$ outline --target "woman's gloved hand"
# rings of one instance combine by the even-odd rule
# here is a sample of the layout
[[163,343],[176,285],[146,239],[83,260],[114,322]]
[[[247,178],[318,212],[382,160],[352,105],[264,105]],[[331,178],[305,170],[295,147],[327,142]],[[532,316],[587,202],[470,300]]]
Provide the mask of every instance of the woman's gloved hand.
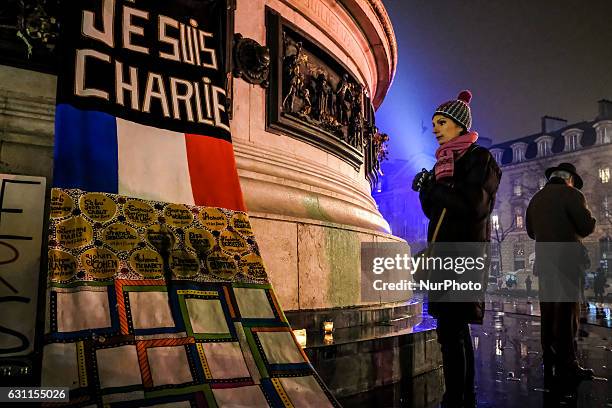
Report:
[[413,180],[412,185],[412,189],[417,192],[419,192],[427,188],[432,183],[434,178],[432,173],[423,168],[420,172],[416,174]]

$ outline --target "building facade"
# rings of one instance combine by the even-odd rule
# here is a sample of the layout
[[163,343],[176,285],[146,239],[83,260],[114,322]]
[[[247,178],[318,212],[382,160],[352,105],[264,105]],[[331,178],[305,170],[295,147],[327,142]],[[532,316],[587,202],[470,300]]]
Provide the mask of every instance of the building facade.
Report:
[[524,287],[524,281],[532,271],[534,257],[534,241],[529,238],[526,231],[525,214],[529,201],[547,182],[544,173],[546,169],[564,162],[572,163],[585,182],[582,192],[593,215],[597,220],[596,230],[583,241],[589,251],[591,262],[591,273],[601,266],[609,275],[611,270],[612,203],[612,180],[610,176],[612,168],[612,101],[600,100],[598,104],[598,114],[593,120],[569,124],[563,119],[544,115],[540,132],[491,146],[490,150],[502,169],[503,173],[492,217],[492,276],[506,276],[510,273],[516,277],[518,287]]

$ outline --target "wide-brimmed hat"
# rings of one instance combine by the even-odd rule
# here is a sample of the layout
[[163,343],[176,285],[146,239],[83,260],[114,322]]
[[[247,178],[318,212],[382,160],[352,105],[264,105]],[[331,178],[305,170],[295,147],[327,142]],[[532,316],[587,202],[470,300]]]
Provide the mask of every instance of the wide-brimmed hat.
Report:
[[583,187],[583,180],[578,174],[574,165],[570,163],[562,163],[557,166],[546,169],[545,174],[546,178],[549,179],[551,174],[556,171],[565,171],[573,175],[573,183],[575,188],[580,189]]

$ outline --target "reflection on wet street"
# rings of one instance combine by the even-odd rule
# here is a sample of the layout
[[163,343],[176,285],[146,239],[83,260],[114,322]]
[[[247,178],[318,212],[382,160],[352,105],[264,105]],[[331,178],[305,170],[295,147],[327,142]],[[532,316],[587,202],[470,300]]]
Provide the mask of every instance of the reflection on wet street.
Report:
[[583,381],[573,390],[567,386],[563,391],[563,396],[544,389],[543,372],[540,341],[540,321],[538,316],[505,312],[509,308],[501,302],[490,302],[485,325],[471,327],[475,350],[479,407],[556,407],[560,406],[575,407],[612,407],[612,385],[607,379],[611,379],[612,369],[612,329],[591,324],[582,324],[578,342],[579,358],[582,365],[593,369],[597,378],[593,381]]
[[[540,333],[539,305],[535,300],[532,304],[525,299],[511,299],[493,296],[489,301],[484,325],[471,325],[476,363],[476,382],[479,408],[540,408],[544,407],[607,408],[612,407],[612,366],[612,327],[610,320],[610,305],[591,305],[583,311],[579,336],[577,342],[581,366],[594,370],[596,377],[593,381],[584,381],[573,387],[567,386],[557,393],[544,388]],[[442,370],[438,369],[416,377],[393,384],[356,396],[340,399],[341,404],[346,407],[378,407],[438,408],[443,390]],[[428,321],[432,318],[426,315],[424,319]]]

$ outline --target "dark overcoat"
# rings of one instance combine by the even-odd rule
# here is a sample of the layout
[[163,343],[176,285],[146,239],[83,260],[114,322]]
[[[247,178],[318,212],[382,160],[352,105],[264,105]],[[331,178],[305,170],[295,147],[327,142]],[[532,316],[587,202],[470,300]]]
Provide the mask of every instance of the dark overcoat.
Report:
[[[429,220],[428,231],[428,242],[432,241],[434,232],[444,208],[446,208],[446,214],[440,225],[436,242],[489,242],[491,229],[490,224],[490,215],[495,203],[495,197],[501,177],[502,172],[494,159],[488,150],[473,143],[464,154],[455,161],[453,178],[436,181],[422,189],[419,195],[423,211]],[[438,318],[446,318],[469,323],[482,323],[484,316],[484,302],[478,301],[457,303],[429,302],[429,313]],[[488,271],[487,266],[479,279],[486,286]]]
[[594,231],[596,222],[588,208],[583,194],[577,189],[567,185],[561,178],[552,178],[540,191],[535,194],[529,204],[526,215],[526,226],[529,237],[539,242],[579,242]]
[[583,194],[577,189],[567,185],[563,179],[553,177],[531,200],[527,209],[526,218],[527,235],[536,240],[536,257],[534,271],[539,277],[540,301],[551,302],[578,302],[580,298],[584,271],[589,265],[588,253],[580,241],[593,232],[596,222],[588,208]]

